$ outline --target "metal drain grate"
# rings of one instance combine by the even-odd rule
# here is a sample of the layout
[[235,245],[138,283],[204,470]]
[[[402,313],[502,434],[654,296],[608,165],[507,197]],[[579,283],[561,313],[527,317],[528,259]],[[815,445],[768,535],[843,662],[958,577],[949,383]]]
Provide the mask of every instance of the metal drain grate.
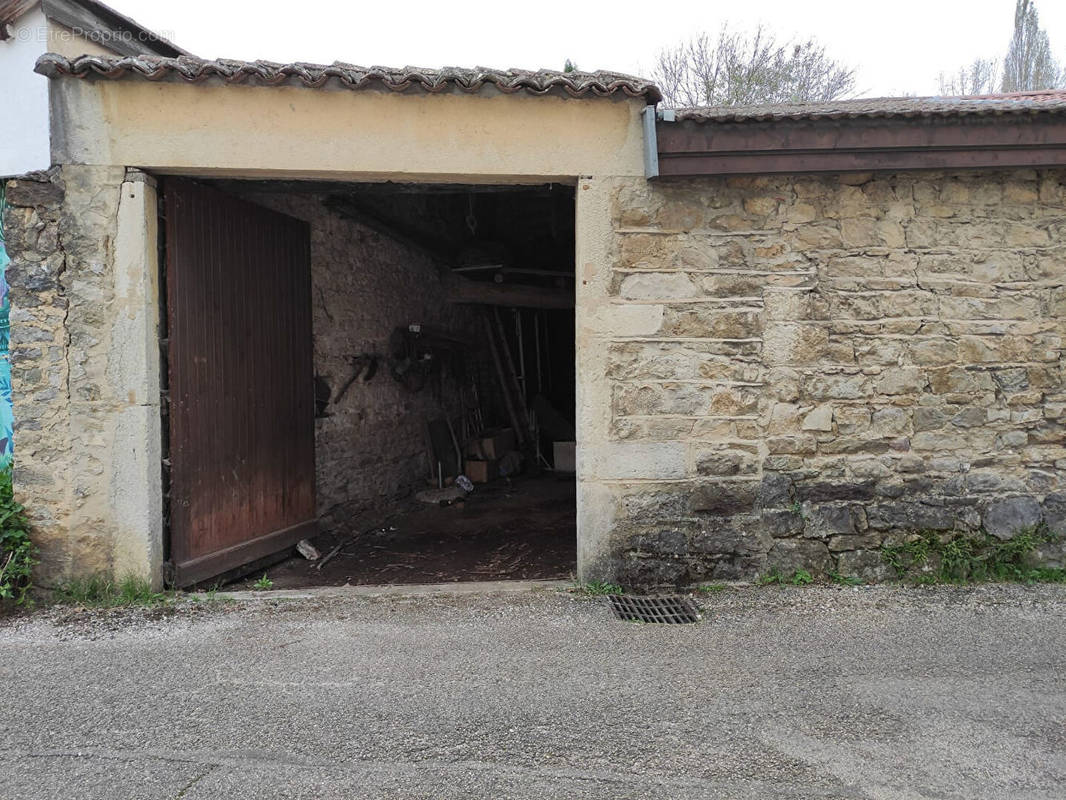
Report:
[[656,596],[610,595],[608,597],[616,617],[621,620],[668,624],[688,624],[697,622],[701,617],[698,609],[693,601],[684,596]]

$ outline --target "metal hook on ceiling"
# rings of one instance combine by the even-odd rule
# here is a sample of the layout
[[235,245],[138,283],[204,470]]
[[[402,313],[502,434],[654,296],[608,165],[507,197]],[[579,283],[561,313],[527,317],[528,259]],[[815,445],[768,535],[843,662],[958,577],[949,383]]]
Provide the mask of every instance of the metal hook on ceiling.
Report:
[[477,228],[478,225],[474,209],[474,195],[470,194],[468,197],[468,211],[465,218],[465,222],[472,236],[476,236]]

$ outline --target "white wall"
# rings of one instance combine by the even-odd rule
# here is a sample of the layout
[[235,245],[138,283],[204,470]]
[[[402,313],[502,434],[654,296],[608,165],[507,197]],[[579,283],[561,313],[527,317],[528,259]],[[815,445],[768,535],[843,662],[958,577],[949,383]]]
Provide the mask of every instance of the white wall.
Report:
[[32,171],[50,167],[48,80],[33,72],[36,59],[47,50],[48,24],[45,16],[39,7],[17,19],[14,25],[12,38],[0,42],[0,177],[17,175]]

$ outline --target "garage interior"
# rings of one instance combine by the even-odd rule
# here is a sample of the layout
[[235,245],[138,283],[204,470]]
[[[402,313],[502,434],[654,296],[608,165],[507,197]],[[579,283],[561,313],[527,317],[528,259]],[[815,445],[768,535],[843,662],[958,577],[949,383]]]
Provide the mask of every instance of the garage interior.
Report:
[[[307,558],[292,548],[258,557],[199,584],[238,579],[249,583],[267,571],[274,587],[566,578],[574,573],[576,552],[574,286],[574,186],[559,184],[519,185],[355,183],[197,179],[200,189],[303,221],[309,236],[311,361],[313,368],[314,530],[307,529],[318,558]],[[167,503],[168,539],[184,535],[174,527],[173,498]],[[253,404],[254,387],[237,387],[248,394],[244,402]],[[176,480],[165,472],[165,491]]]

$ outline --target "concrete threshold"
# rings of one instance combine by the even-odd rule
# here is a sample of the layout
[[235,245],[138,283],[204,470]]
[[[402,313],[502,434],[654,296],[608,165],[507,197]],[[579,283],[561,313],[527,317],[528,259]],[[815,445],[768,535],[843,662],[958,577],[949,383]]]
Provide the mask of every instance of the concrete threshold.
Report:
[[[385,597],[471,596],[476,595],[515,594],[550,591],[555,592],[567,590],[575,585],[571,580],[515,580],[511,581],[480,581],[427,584],[396,584],[319,587],[300,589],[217,591],[212,596],[216,598],[244,601],[262,601],[362,597],[370,598]],[[206,593],[190,593],[189,597],[205,597]]]

